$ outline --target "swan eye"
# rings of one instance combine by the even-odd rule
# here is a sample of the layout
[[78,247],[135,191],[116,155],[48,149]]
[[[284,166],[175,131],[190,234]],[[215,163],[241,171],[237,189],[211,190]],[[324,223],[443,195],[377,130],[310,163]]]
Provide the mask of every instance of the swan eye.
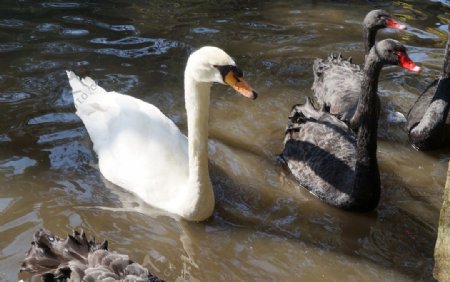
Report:
[[225,80],[225,77],[231,72],[234,74],[235,78],[235,79],[239,81],[239,78],[243,77],[243,73],[241,69],[236,66],[232,65],[214,65],[219,71],[221,74],[223,79]]

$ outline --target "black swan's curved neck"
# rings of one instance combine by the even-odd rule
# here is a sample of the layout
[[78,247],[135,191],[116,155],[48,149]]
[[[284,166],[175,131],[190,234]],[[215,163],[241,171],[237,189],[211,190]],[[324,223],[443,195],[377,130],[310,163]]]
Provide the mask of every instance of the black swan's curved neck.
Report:
[[369,54],[370,50],[374,45],[377,32],[377,29],[372,28],[368,28],[364,26],[363,29],[363,39],[365,51],[365,55],[367,56]]
[[[379,108],[377,96],[378,80],[383,64],[379,58],[375,50],[371,50],[369,54],[366,58],[362,83],[361,84],[361,92],[355,116],[359,116],[359,123],[356,149],[357,156],[355,170],[355,188],[363,186],[370,189],[354,189],[364,191],[364,195],[359,195],[362,197],[370,197],[378,202],[380,182],[376,155],[377,147],[377,132],[379,112]],[[367,194],[367,191],[371,191],[373,194]]]
[[442,146],[446,146],[446,144],[438,145],[446,142],[443,135],[445,132],[446,122],[450,107],[450,77],[442,78],[437,82],[436,90],[430,104],[424,114],[419,123],[414,125],[410,130],[409,135],[410,140],[414,147],[419,150],[431,150]]
[[[449,35],[445,50],[445,56],[441,78],[436,82],[437,84],[435,92],[429,105],[418,123],[409,128],[409,135],[410,141],[417,150],[429,150],[447,146],[446,141],[444,137],[445,133],[446,123],[450,108],[450,25],[449,27]],[[428,91],[432,91],[431,85],[422,95],[423,95]],[[420,106],[420,100],[415,104]]]
[[445,55],[443,69],[442,76],[441,76],[443,79],[448,78],[450,77],[450,24],[449,26],[449,32],[448,39],[445,50]]

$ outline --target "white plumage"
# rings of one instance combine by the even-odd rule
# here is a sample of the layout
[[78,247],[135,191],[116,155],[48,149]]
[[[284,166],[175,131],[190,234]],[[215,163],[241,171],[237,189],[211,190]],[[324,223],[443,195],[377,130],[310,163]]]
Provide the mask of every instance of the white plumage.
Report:
[[212,82],[224,83],[224,79],[217,66],[235,65],[234,61],[223,51],[215,47],[203,47],[190,56],[185,71],[185,97],[188,120],[189,142],[186,136],[182,134],[175,124],[155,106],[135,98],[115,92],[107,92],[88,77],[81,79],[72,72],[66,71],[73,91],[76,112],[83,122],[94,145],[94,149],[98,155],[100,171],[106,179],[134,193],[150,205],[179,215],[189,220],[204,220],[212,214],[214,207],[214,197],[208,173],[207,142],[208,132],[209,100],[210,89]]

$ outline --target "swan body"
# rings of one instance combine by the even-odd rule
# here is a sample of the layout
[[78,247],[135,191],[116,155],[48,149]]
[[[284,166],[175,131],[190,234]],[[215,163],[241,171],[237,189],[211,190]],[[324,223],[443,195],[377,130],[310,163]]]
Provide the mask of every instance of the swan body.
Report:
[[377,94],[378,77],[384,64],[397,65],[420,71],[407,56],[405,48],[397,41],[388,39],[377,43],[372,49],[367,57],[362,77],[360,95],[355,114],[360,120],[357,134],[345,123],[332,114],[315,109],[309,101],[304,105],[298,105],[294,106],[289,117],[289,121],[285,135],[284,148],[281,156],[294,176],[301,185],[327,204],[343,209],[355,211],[368,211],[374,209],[378,204],[380,196],[380,178],[376,154],[377,146],[377,132],[379,109]]
[[150,205],[180,216],[188,220],[197,221],[204,220],[212,214],[214,207],[214,196],[208,172],[208,155],[207,146],[210,88],[213,82],[230,85],[249,98],[256,98],[256,94],[242,79],[242,73],[230,56],[217,47],[203,47],[189,57],[185,71],[185,99],[188,122],[188,137],[182,134],[176,125],[155,106],[138,99],[115,92],[107,92],[88,77],[80,79],[72,72],[67,72],[70,84],[72,88],[77,115],[81,118],[87,130],[99,159],[99,168],[104,177],[113,183],[135,194]]
[[96,243],[95,239],[89,240],[84,232],[79,232],[75,231],[64,240],[58,237],[49,231],[44,229],[40,229],[35,233],[29,250],[26,257],[21,266],[21,271],[25,271],[35,274],[41,274],[44,281],[135,281],[163,282],[159,278],[149,273],[147,269],[131,260],[128,255],[120,254],[108,251],[108,242]]
[[[349,124],[355,112],[359,98],[361,89],[361,81],[363,76],[361,68],[357,65],[352,63],[351,58],[345,60],[341,55],[337,56],[333,54],[326,59],[316,59],[313,64],[314,82],[312,87],[320,107],[323,110],[336,116],[341,120]],[[366,57],[375,42],[375,38],[378,30],[388,27],[396,29],[406,29],[406,26],[401,24],[384,10],[372,10],[366,16],[363,22],[363,28],[365,52]]]
[[[433,81],[419,97],[407,115],[407,128],[410,142],[415,149],[422,150],[431,150],[450,146],[450,116],[449,112],[450,104],[450,35],[445,49],[445,56],[443,70],[440,78]],[[450,31],[449,25],[449,35]]]

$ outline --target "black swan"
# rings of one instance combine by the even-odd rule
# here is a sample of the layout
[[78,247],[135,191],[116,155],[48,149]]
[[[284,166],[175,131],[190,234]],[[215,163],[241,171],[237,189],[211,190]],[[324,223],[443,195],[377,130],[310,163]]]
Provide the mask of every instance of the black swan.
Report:
[[449,35],[445,50],[445,56],[442,73],[440,79],[434,80],[420,96],[407,115],[407,128],[410,142],[415,149],[422,150],[431,150],[450,146],[450,117],[449,113],[450,91],[450,24],[449,27]]
[[164,281],[149,273],[147,269],[129,259],[128,255],[124,255],[110,252],[107,249],[108,244],[106,240],[101,243],[96,243],[95,240],[88,240],[84,232],[79,233],[75,231],[64,240],[44,229],[40,229],[35,234],[29,250],[20,270],[25,271],[35,274],[41,274],[43,281],[150,281],[155,282]]
[[[326,59],[316,59],[313,65],[314,81],[312,89],[313,89],[319,106],[323,110],[331,113],[348,124],[355,113],[361,88],[361,81],[363,76],[360,66],[352,63],[351,58],[347,60],[340,55],[336,56],[332,54]],[[401,24],[384,10],[372,10],[366,16],[363,22],[363,27],[365,54],[367,55],[374,44],[376,35],[379,30],[387,27],[391,28],[405,30],[406,26]]]
[[360,121],[357,136],[350,127],[336,117],[328,113],[316,110],[309,101],[303,105],[295,105],[290,113],[288,126],[285,133],[284,148],[281,157],[299,183],[320,199],[330,205],[347,210],[358,211],[369,211],[375,208],[378,204],[380,196],[380,178],[376,156],[377,144],[377,133],[379,106],[377,98],[377,88],[379,75],[384,64],[399,65],[410,70],[417,71],[421,70],[408,57],[405,47],[395,40],[387,39],[376,44],[366,58],[363,74],[357,111],[360,115]]

